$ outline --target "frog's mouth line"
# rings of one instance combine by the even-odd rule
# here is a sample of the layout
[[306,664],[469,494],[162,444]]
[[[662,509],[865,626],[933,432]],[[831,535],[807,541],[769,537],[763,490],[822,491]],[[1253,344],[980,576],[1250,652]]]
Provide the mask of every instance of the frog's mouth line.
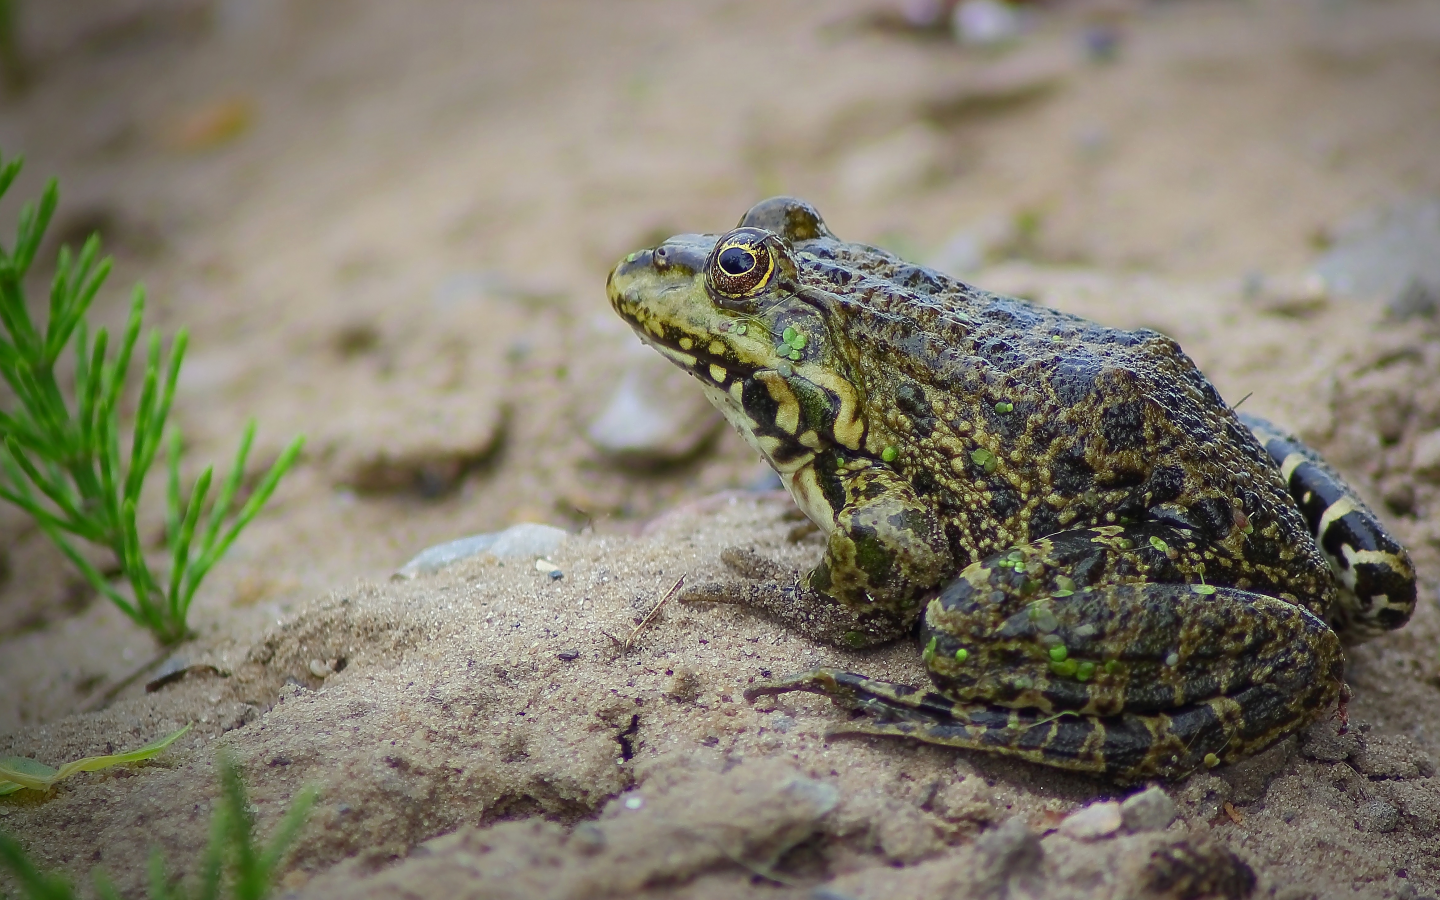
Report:
[[742,382],[755,374],[762,367],[742,364],[735,360],[716,356],[701,348],[697,343],[687,350],[682,348],[677,340],[656,337],[653,333],[634,327],[636,332],[642,340],[668,359],[704,382],[725,390],[738,381]]
[[[721,390],[728,389],[733,383],[742,382],[766,367],[712,354],[706,347],[711,338],[696,338],[690,334],[680,333],[671,338],[672,327],[664,327],[666,336],[662,337],[627,316],[625,320],[640,340],[669,360],[704,383],[719,386]],[[690,340],[690,348],[681,347],[681,340]]]

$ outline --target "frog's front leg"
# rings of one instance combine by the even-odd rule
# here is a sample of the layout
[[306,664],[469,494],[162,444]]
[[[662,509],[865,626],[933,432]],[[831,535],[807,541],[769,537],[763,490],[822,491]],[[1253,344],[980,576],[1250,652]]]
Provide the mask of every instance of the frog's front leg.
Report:
[[[1184,532],[1151,523],[1127,528],[1105,527],[1055,536],[971,566],[929,603],[921,636],[924,661],[938,690],[922,691],[832,670],[819,670],[755,688],[752,695],[798,690],[821,692],[873,718],[843,730],[908,736],[932,743],[976,749],[1126,780],[1155,776],[1177,779],[1201,767],[1240,759],[1309,724],[1335,700],[1344,668],[1338,638],[1321,620],[1296,604],[1232,587],[1122,579],[1163,574],[1189,541]],[[1054,569],[1055,561],[1095,561],[1088,568],[1068,567],[1079,579]]]
[[918,498],[911,485],[886,464],[859,457],[847,459],[827,452],[794,473],[786,483],[800,507],[828,533],[826,553],[814,570],[788,584],[774,580],[712,583],[695,586],[680,597],[687,602],[704,601],[734,603],[755,608],[810,638],[854,649],[890,640],[909,631],[920,614],[924,595],[935,588],[953,568],[952,556],[935,513]]

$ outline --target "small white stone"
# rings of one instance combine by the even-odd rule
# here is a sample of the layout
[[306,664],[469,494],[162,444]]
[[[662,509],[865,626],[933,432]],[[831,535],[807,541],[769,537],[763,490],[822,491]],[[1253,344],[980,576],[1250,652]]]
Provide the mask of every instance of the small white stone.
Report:
[[311,674],[318,678],[323,678],[327,677],[333,673],[333,668],[324,661],[319,659],[312,659],[309,663],[308,667]]
[[1061,823],[1058,830],[1060,834],[1075,840],[1095,840],[1109,837],[1119,830],[1122,824],[1121,804],[1112,800],[1089,805],[1067,816]]
[[1177,815],[1176,805],[1164,790],[1158,787],[1152,787],[1125,799],[1121,805],[1122,818],[1126,827],[1133,832],[1157,831],[1166,829]]
[[624,801],[624,805],[627,809],[634,810],[641,809],[644,805],[644,801],[643,797],[637,796],[631,796]]
[[535,561],[535,567],[538,572],[548,574],[553,572],[560,571],[559,567],[548,559],[540,558]]
[[993,0],[965,0],[956,6],[952,14],[952,30],[957,40],[963,44],[979,46],[992,46],[1014,40],[1020,33],[1022,24],[1018,12],[1010,4]]
[[522,523],[499,532],[471,536],[431,547],[423,551],[408,562],[396,574],[397,578],[412,579],[420,575],[434,573],[458,561],[484,553],[500,558],[548,554],[560,546],[568,538],[568,533],[561,528],[533,523]]
[[1418,435],[1413,443],[1411,464],[1416,475],[1426,480],[1435,481],[1440,480],[1440,429]]

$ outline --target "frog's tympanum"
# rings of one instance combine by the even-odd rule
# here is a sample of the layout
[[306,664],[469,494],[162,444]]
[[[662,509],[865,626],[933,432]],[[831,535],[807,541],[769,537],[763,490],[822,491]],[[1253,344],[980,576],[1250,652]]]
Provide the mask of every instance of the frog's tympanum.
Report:
[[1117,330],[1017,299],[991,294],[873,247],[838,240],[805,202],[779,197],[755,205],[726,235],[683,234],[626,257],[609,276],[608,298],[644,341],[697,378],[710,399],[777,472],[798,506],[827,536],[824,558],[805,576],[698,586],[689,598],[747,604],[814,638],[855,649],[915,632],[934,687],[928,691],[828,668],[756,686],[749,695],[811,690],[868,715],[843,729],[992,752],[1123,781],[1179,777],[1253,754],[1321,717],[1343,692],[1343,646],[1404,624],[1416,600],[1413,563],[1365,505],[1312,450],[1263,420],[1236,414],[1172,339],[1150,330]]

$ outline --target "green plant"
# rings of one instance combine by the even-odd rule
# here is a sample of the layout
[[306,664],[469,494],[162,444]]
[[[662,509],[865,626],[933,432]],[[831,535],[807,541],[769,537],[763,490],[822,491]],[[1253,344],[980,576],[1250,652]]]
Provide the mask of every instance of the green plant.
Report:
[[[227,756],[220,757],[221,801],[212,818],[210,837],[192,893],[170,877],[158,849],[152,853],[149,863],[150,886],[149,895],[152,900],[217,900],[228,884],[228,896],[240,900],[260,900],[270,894],[280,863],[303,824],[318,794],[312,789],[305,789],[299,794],[263,848],[256,844],[254,817],[249,808],[238,766]],[[14,840],[0,832],[0,863],[8,867],[30,900],[72,900],[77,895],[66,879],[40,872]],[[100,870],[93,872],[97,894],[105,900],[118,900],[120,895]]]
[[[166,543],[170,561],[168,574],[158,578],[146,561],[136,520],[143,484],[162,442],[188,335],[182,328],[172,340],[161,380],[161,336],[151,330],[140,393],[131,428],[128,459],[122,452],[120,413],[133,351],[141,335],[144,289],[135,287],[128,322],[113,358],[108,352],[108,333],[102,328],[90,339],[84,315],[110,270],[111,259],[98,259],[99,238],[91,235],[77,255],[62,247],[50,292],[49,312],[43,333],[32,323],[22,284],[58,202],[58,187],[52,178],[38,203],[22,207],[13,251],[0,247],[0,319],[10,339],[0,338],[0,373],[20,403],[15,411],[0,410],[0,496],[26,510],[96,589],[166,646],[188,637],[187,614],[194,594],[204,577],[259,511],[300,452],[304,437],[297,437],[284,450],[237,512],[233,509],[255,431],[254,420],[247,424],[233,465],[199,527],[212,479],[213,466],[205,468],[186,498],[182,497],[179,472],[181,438],[178,428],[168,429]],[[128,599],[70,543],[69,535],[111,550],[132,594]],[[73,399],[68,401],[55,369],[68,345],[74,345]],[[0,198],[4,195],[22,168],[19,158],[0,165]]]
[[137,749],[121,753],[88,757],[66,763],[57,769],[30,758],[14,756],[0,756],[0,795],[6,795],[24,789],[47,791],[57,783],[78,772],[98,771],[106,768],[149,760],[163,751],[193,726],[187,725],[180,729]]

